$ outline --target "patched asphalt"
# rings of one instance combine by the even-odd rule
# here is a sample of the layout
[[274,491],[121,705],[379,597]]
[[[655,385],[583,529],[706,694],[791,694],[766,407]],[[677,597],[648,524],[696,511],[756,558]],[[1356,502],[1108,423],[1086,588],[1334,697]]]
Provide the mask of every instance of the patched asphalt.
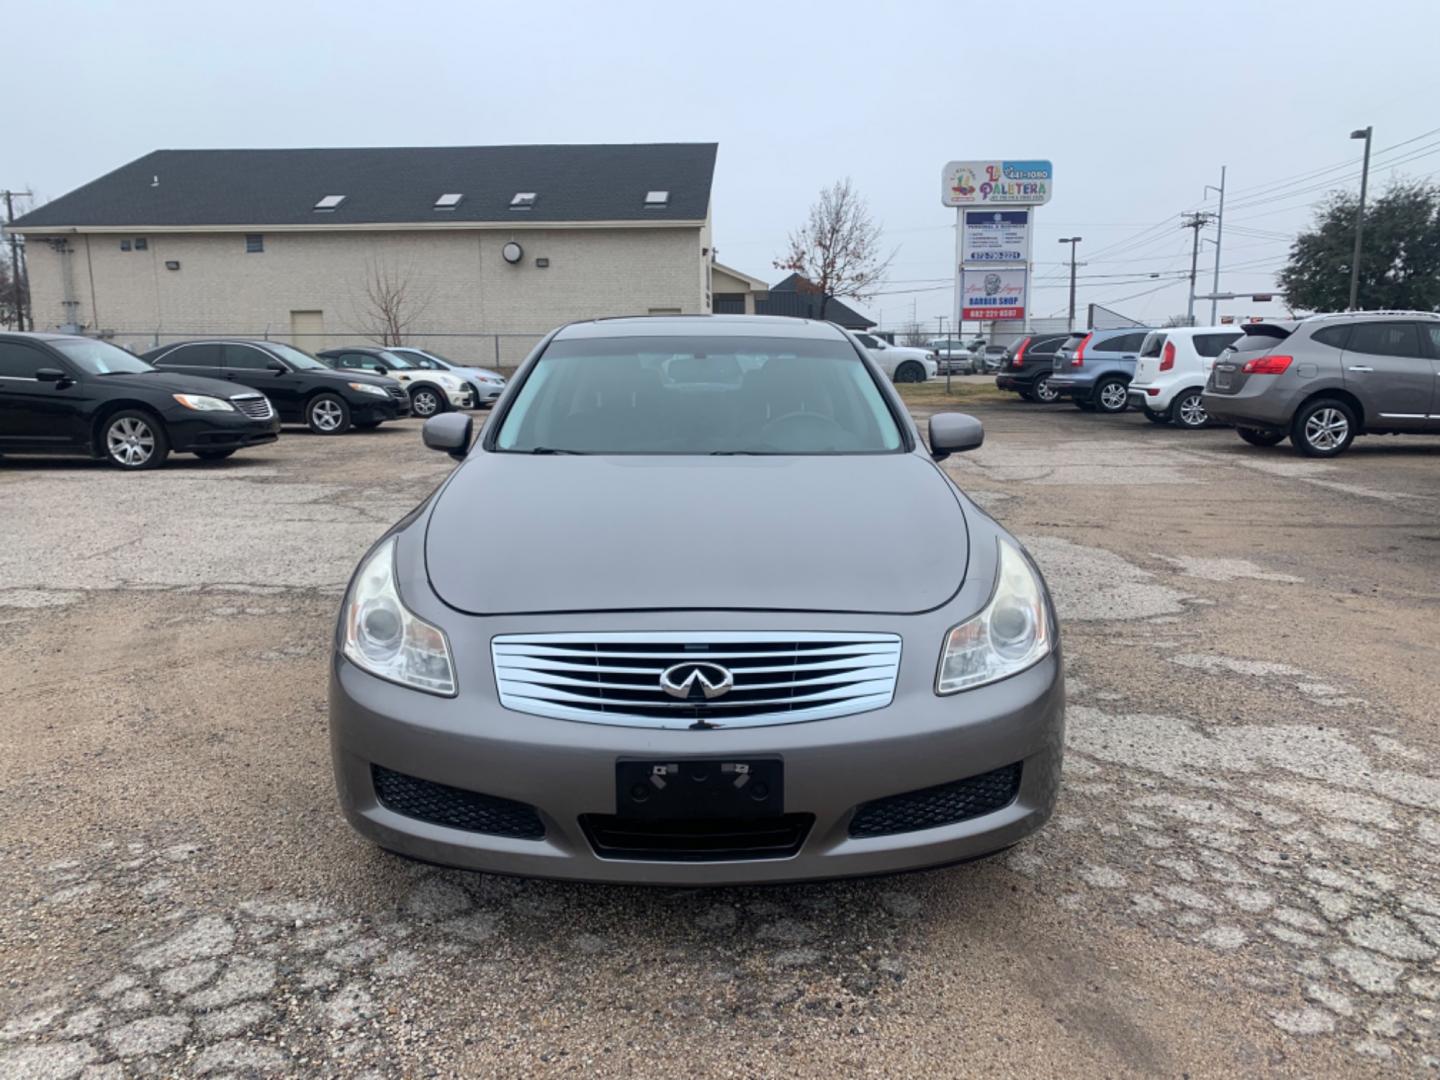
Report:
[[334,805],[324,711],[326,653],[338,594],[360,552],[448,473],[447,459],[421,448],[415,422],[331,440],[288,431],[280,444],[206,466],[182,457],[164,471],[130,477],[89,462],[0,461],[0,734],[0,861],[0,1077],[630,1075],[1435,1075],[1440,1069],[1440,633],[1440,439],[1366,439],[1333,463],[1246,446],[1228,430],[1191,431],[988,398],[971,404],[988,429],[984,448],[946,463],[956,481],[1026,542],[1047,575],[1061,610],[1070,689],[1065,787],[1053,822],[996,860],[895,878],[755,889],[632,889],[517,880],[441,870],[383,854],[351,834]]

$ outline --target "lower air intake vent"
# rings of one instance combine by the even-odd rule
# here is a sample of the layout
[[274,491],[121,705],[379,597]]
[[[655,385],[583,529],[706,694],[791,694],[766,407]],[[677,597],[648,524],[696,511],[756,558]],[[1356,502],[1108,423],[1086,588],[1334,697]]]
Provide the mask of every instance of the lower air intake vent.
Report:
[[1002,809],[1016,799],[1020,787],[1021,763],[1016,763],[987,773],[950,783],[875,800],[860,805],[850,823],[849,834],[853,837],[870,837],[897,834],[957,823]]
[[672,861],[707,861],[781,858],[794,855],[799,851],[814,821],[812,814],[787,814],[767,817],[739,819],[675,819],[641,820],[608,815],[581,815],[580,822],[597,855],[602,858]]
[[408,817],[455,829],[519,839],[539,840],[545,836],[545,828],[536,810],[528,804],[452,787],[417,778],[372,764],[372,781],[379,802],[388,809]]

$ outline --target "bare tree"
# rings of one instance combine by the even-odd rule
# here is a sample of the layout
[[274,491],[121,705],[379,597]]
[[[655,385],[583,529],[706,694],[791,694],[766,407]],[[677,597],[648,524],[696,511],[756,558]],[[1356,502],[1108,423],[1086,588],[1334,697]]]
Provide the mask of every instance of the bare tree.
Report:
[[912,320],[904,325],[900,331],[899,336],[903,345],[914,347],[923,347],[931,336],[928,330],[922,323]]
[[408,332],[429,306],[431,295],[416,285],[413,266],[398,268],[386,261],[371,260],[367,265],[362,297],[357,308],[363,332],[381,346],[403,345]]
[[824,319],[828,302],[833,297],[863,300],[873,295],[874,287],[884,276],[895,254],[881,254],[882,229],[871,217],[867,203],[847,178],[821,190],[818,201],[811,206],[807,223],[789,235],[787,254],[774,263],[777,269],[792,271],[802,276],[820,296],[818,318]]

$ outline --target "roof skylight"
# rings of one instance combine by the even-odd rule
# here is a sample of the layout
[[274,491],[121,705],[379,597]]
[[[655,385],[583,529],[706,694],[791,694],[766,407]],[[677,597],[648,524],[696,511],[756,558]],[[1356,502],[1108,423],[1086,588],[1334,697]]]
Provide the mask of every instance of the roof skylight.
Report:
[[536,199],[536,192],[517,192],[512,198],[509,205],[512,210],[531,209],[535,203]]
[[669,195],[669,191],[665,190],[653,190],[646,193],[644,206],[647,208],[663,208],[668,205]]
[[434,204],[434,208],[438,210],[452,210],[456,208],[464,198],[464,193],[447,193],[439,196]]
[[334,194],[324,196],[313,206],[314,211],[333,211],[339,207],[346,200],[347,196],[342,194]]

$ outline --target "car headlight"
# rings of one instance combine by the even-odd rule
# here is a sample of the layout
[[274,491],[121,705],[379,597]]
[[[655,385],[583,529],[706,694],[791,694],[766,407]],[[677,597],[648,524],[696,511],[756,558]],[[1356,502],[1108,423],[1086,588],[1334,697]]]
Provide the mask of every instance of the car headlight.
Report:
[[443,631],[409,612],[400,600],[394,577],[395,540],[392,536],[372,552],[360,568],[344,605],[343,653],[352,663],[381,678],[434,694],[454,696],[457,691],[449,644]]
[[347,383],[350,389],[362,393],[375,395],[383,397],[389,397],[388,393],[383,387],[370,384],[354,382]]
[[211,396],[177,393],[172,395],[175,401],[189,409],[197,411],[234,411],[234,406],[229,402],[223,399]]
[[951,629],[946,636],[936,680],[936,693],[945,695],[1004,679],[1032,666],[1053,650],[1054,641],[1041,582],[1025,557],[1010,541],[999,541],[1000,556],[994,593],[983,611]]

